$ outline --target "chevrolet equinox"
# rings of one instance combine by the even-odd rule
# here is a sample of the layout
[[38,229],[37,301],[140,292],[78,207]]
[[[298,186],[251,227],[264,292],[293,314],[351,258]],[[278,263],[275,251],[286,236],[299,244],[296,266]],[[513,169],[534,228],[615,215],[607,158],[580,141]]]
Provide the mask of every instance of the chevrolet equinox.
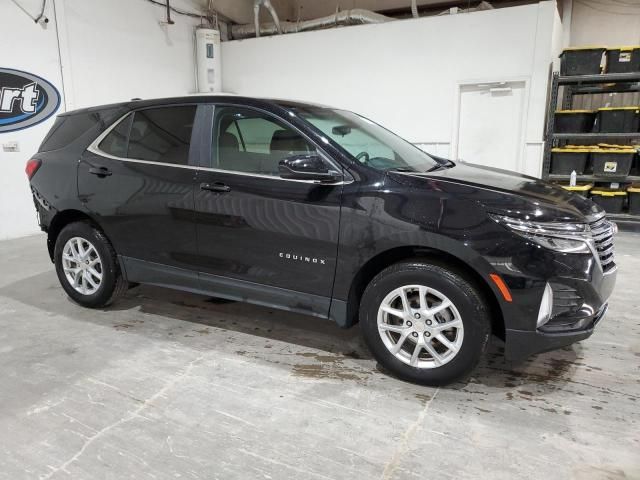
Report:
[[63,289],[78,304],[95,309],[106,306],[133,284],[144,283],[272,307],[333,320],[343,328],[359,323],[365,341],[375,358],[390,372],[403,379],[429,385],[445,385],[470,373],[486,349],[491,333],[504,340],[506,357],[516,361],[535,353],[565,346],[589,337],[605,313],[616,275],[613,240],[616,228],[592,201],[530,176],[433,157],[375,123],[349,111],[296,102],[229,96],[195,96],[178,98],[128,102],[79,110],[60,115],[26,168],[41,228],[48,233],[48,250]]

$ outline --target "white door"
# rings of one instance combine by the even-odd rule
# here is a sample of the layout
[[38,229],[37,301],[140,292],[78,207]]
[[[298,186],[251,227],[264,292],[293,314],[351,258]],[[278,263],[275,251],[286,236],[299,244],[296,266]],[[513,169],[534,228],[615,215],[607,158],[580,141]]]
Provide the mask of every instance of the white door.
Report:
[[457,140],[457,158],[469,163],[522,172],[521,156],[523,149],[522,127],[525,102],[525,82],[496,83],[460,86],[460,97],[459,124]]

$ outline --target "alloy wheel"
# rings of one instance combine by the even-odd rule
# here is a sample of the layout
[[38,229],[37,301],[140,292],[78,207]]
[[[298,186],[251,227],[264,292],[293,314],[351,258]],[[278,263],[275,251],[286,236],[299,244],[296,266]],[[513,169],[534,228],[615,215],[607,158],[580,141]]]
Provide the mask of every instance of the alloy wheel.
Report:
[[63,247],[62,256],[62,265],[65,276],[70,285],[78,292],[84,295],[90,295],[95,293],[99,288],[102,282],[103,276],[103,269],[100,257],[94,245],[84,238],[78,237],[74,237],[69,239]]
[[404,363],[417,368],[437,368],[451,361],[459,353],[464,337],[464,326],[459,312],[451,300],[441,292],[423,285],[406,285],[393,290],[384,298],[378,310],[377,323],[379,334],[385,346],[395,357]]

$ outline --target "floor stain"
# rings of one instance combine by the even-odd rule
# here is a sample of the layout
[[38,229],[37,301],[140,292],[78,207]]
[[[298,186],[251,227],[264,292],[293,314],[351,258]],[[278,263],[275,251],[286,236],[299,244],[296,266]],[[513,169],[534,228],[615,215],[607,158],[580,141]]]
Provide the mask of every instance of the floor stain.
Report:
[[[414,395],[416,399],[420,400],[422,402],[426,405],[430,400],[431,402],[432,396],[430,395],[419,393],[417,393]],[[468,400],[471,401],[471,399]]]
[[344,356],[330,355],[311,352],[299,352],[294,355],[315,360],[315,363],[309,364],[294,364],[292,368],[292,375],[313,378],[326,378],[346,380],[363,380],[371,373],[353,368],[344,365]]
[[321,364],[305,364],[293,365],[292,372],[293,376],[313,378],[314,379],[328,379],[351,380],[356,381],[363,380],[363,377],[357,375],[355,370],[343,368],[333,368],[325,364],[319,363]]
[[239,355],[254,358],[274,364],[287,365],[291,367],[291,375],[298,377],[304,377],[316,379],[333,379],[359,381],[365,381],[373,372],[350,367],[344,364],[345,357],[338,355],[310,352],[295,352],[291,353],[285,352],[277,354],[280,357],[294,356],[306,358],[313,360],[313,363],[292,363],[274,359],[269,356],[263,356],[256,352],[249,352],[245,350],[237,350],[235,353]]
[[125,322],[113,325],[114,330],[123,331],[127,330],[136,326],[137,325],[142,324],[145,322],[142,320],[130,320],[129,322]]
[[318,361],[323,362],[341,362],[342,360],[341,358],[334,355],[327,355],[310,352],[303,352],[301,353],[295,353],[295,355],[307,358],[311,358]]

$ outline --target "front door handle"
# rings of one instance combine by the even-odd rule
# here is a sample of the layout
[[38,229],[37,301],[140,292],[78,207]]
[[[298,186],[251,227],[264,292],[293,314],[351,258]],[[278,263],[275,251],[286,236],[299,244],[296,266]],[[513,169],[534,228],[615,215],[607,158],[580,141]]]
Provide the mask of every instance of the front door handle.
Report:
[[102,177],[110,176],[113,174],[112,173],[108,168],[104,167],[100,166],[102,167],[90,167],[88,171],[90,172],[88,173]]
[[225,193],[231,191],[231,188],[227,185],[220,182],[217,182],[213,183],[201,183],[199,187],[203,190],[215,192],[220,193]]

